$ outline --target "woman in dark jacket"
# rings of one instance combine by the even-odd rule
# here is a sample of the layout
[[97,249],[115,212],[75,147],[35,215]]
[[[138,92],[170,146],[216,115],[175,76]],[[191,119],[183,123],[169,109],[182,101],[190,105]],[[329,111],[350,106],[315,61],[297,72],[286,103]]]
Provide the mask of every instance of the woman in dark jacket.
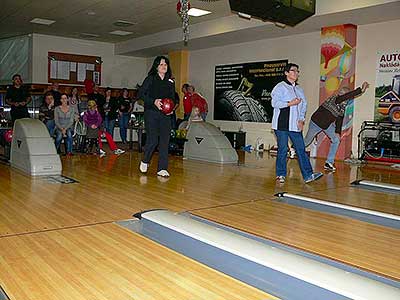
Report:
[[113,137],[114,129],[115,125],[115,121],[118,115],[119,104],[117,99],[111,96],[111,88],[107,87],[105,91],[105,101],[102,108],[99,111],[103,120],[103,125],[105,130]]
[[121,97],[118,99],[119,105],[119,112],[118,119],[120,131],[120,136],[123,143],[127,143],[127,130],[129,121],[131,116],[132,108],[132,101],[130,97],[129,99],[129,93],[127,89],[123,88]]
[[144,157],[140,164],[140,171],[146,174],[153,153],[158,145],[159,155],[157,175],[164,177],[169,177],[168,166],[168,149],[171,127],[171,119],[172,111],[168,116],[161,112],[162,106],[162,98],[168,98],[175,101],[175,84],[172,78],[172,71],[170,67],[168,58],[161,56],[156,57],[150,70],[139,92],[139,98],[144,99],[145,105],[145,119],[146,141]]

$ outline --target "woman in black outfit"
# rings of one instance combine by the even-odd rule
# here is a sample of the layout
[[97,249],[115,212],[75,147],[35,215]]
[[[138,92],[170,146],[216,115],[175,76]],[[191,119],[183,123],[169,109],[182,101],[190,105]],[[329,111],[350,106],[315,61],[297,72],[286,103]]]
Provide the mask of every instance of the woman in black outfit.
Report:
[[111,96],[112,92],[111,88],[107,87],[105,91],[105,99],[104,103],[102,107],[99,107],[99,113],[101,114],[103,121],[103,125],[106,131],[113,137],[115,122],[118,115],[119,103],[117,99]]
[[132,101],[130,97],[129,99],[129,93],[127,89],[123,88],[121,97],[120,97],[118,101],[119,103],[119,113],[118,120],[120,131],[120,135],[122,142],[122,143],[126,144],[127,142],[127,130],[129,121],[131,117],[132,107]]
[[169,98],[175,101],[175,84],[172,78],[172,71],[169,64],[169,60],[163,56],[156,57],[150,70],[139,92],[139,98],[144,99],[145,105],[145,111],[144,115],[145,119],[146,141],[144,157],[140,164],[140,172],[146,173],[154,151],[158,144],[159,153],[158,170],[157,175],[164,177],[169,177],[168,168],[168,149],[171,127],[171,114],[167,115],[161,112],[162,106],[161,98]]

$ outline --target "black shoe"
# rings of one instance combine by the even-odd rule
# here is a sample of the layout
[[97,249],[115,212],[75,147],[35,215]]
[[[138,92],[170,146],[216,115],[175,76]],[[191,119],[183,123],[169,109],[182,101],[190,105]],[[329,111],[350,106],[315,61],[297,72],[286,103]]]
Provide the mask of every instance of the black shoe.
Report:
[[336,170],[336,166],[335,168],[334,164],[327,162],[326,162],[324,166],[324,169],[328,171],[334,171]]

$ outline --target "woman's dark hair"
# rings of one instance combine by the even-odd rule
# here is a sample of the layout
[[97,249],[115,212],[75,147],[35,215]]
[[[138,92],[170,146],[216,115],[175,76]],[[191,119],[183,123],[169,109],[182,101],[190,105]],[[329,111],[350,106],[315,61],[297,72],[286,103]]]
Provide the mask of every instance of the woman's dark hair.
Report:
[[149,72],[148,71],[148,75],[156,75],[158,72],[157,68],[159,65],[162,59],[164,59],[168,67],[167,69],[166,78],[168,79],[172,77],[172,71],[170,65],[169,59],[167,57],[163,56],[157,56],[154,60],[151,68]]
[[297,64],[293,63],[288,63],[284,68],[284,72],[289,72],[292,67],[297,67],[295,68],[299,69],[299,66]]
[[22,81],[22,78],[20,74],[15,74],[12,76],[12,80],[15,80],[16,77],[19,77]]
[[49,91],[45,93],[43,99],[43,104],[46,104],[46,99],[48,96],[52,96],[54,101],[54,96],[52,92]]
[[50,92],[46,92],[44,96],[45,99],[47,96],[52,96],[54,99],[54,97],[53,93],[49,91]]
[[111,87],[107,87],[105,90],[105,92],[110,91],[108,90],[112,91]]
[[68,96],[72,98],[73,94],[73,90],[76,89],[77,91],[76,97],[79,101],[80,96],[79,98],[79,89],[75,86],[76,87],[72,87],[70,91],[70,94]]

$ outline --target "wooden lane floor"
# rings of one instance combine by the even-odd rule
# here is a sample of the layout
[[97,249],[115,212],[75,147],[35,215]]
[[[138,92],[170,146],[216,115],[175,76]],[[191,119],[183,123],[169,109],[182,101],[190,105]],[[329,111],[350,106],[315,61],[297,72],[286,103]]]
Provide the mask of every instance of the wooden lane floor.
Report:
[[358,169],[358,179],[363,179],[371,181],[400,185],[400,168],[395,168],[390,165],[374,164],[368,164]]
[[400,281],[400,261],[398,255],[398,249],[400,249],[400,230],[388,228],[351,219],[327,214],[282,203],[266,200],[261,200],[250,203],[231,205],[227,207],[198,210],[191,212],[195,215],[275,241],[341,262]]
[[[349,177],[348,184],[338,184],[337,177],[345,176],[349,169],[342,163],[337,163],[338,169],[335,173],[325,172],[323,179],[325,187],[319,190],[309,191],[304,190],[297,195],[300,195],[338,203],[377,211],[396,215],[400,215],[400,194],[391,193],[387,193],[380,191],[368,190],[353,186],[349,183],[354,180],[352,176]],[[368,164],[354,170],[358,179],[364,179],[373,181],[400,185],[400,170],[392,168],[388,166]]]
[[[119,299],[130,299],[126,295],[136,295],[134,299],[192,299],[185,296],[174,298],[171,294],[157,295],[156,290],[165,285],[157,283],[157,287],[146,286],[135,294],[130,294],[133,286],[134,293],[145,282],[152,282],[157,275],[140,273],[141,261],[133,256],[139,248],[149,256],[156,247],[153,243],[109,223],[113,221],[130,218],[133,213],[146,209],[165,208],[175,211],[193,210],[198,214],[259,235],[358,266],[400,280],[399,260],[395,255],[399,248],[399,235],[397,231],[341,217],[333,216],[271,201],[275,193],[282,191],[310,196],[325,192],[334,201],[334,192],[348,188],[351,181],[362,178],[382,181],[396,184],[395,170],[377,170],[338,163],[336,173],[326,175],[316,183],[304,185],[296,160],[288,161],[288,176],[286,185],[277,185],[275,181],[275,159],[265,155],[261,159],[252,154],[242,154],[240,165],[225,166],[183,160],[179,157],[171,157],[169,170],[173,176],[167,180],[160,180],[155,176],[157,155],[147,176],[141,175],[137,168],[141,157],[135,152],[119,156],[109,155],[102,160],[95,156],[77,155],[71,158],[63,158],[63,174],[79,181],[75,184],[51,184],[39,179],[33,179],[0,163],[0,283],[13,299],[116,299],[113,293],[118,290]],[[178,286],[190,285],[192,291],[202,293],[208,274],[203,279],[199,274],[193,281],[174,281]],[[235,298],[228,294],[217,294],[216,286],[215,294],[194,299],[269,299],[264,296]],[[164,271],[169,268],[170,252],[166,252],[152,265]],[[316,170],[322,170],[324,160],[313,160]],[[244,295],[236,285],[229,288],[238,297]],[[183,260],[172,258],[174,266],[180,266]],[[364,204],[375,206],[373,197]],[[125,242],[134,239],[126,247]],[[106,261],[104,266],[98,261]],[[126,277],[119,276],[120,271]],[[209,277],[217,282],[216,277]]]
[[327,190],[312,192],[309,193],[305,196],[328,201],[353,206],[396,215],[400,215],[400,194],[397,195],[392,193],[385,193],[377,191],[367,190],[355,187],[343,187],[332,190],[329,189]]
[[226,299],[239,300],[257,299],[263,300],[276,298],[209,268],[114,224],[103,224],[77,228],[9,237],[0,238],[0,284],[11,299],[38,300],[48,299],[93,300],[125,299],[130,300],[156,300],[169,299],[186,300],[195,299],[222,300]]
[[76,155],[71,158],[62,157],[63,175],[76,179],[80,183],[72,184],[52,184],[39,179],[34,179],[7,166],[0,164],[0,236],[17,234],[119,220],[129,218],[134,212],[156,208],[165,208],[175,211],[181,211],[247,202],[260,198],[269,197],[282,190],[294,193],[305,193],[348,185],[354,172],[350,167],[344,165],[344,175],[336,176],[332,183],[322,180],[317,184],[305,185],[299,175],[297,161],[293,160],[289,161],[289,169],[288,184],[282,187],[275,184],[274,160],[265,155],[263,159],[256,159],[254,155],[242,155],[241,165],[226,166],[182,160],[182,157],[171,157],[170,162],[171,179],[161,180],[156,176],[156,155],[147,177],[139,173],[138,166],[141,157],[135,152],[119,156],[111,155],[101,159],[93,155]]

